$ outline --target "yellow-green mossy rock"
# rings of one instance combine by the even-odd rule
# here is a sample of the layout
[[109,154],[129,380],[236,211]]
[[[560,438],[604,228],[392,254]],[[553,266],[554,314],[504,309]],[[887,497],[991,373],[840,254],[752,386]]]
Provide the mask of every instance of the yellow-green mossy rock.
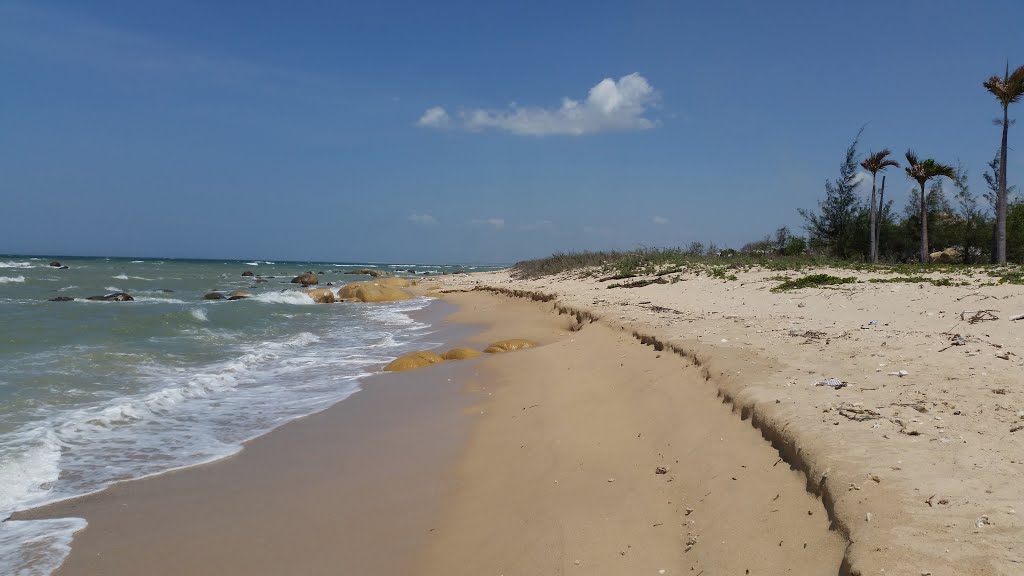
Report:
[[358,300],[364,302],[386,302],[412,299],[414,297],[398,287],[383,285],[375,281],[372,282],[359,282],[346,285],[341,288],[338,293],[338,297],[344,299]]
[[454,348],[441,355],[446,360],[461,360],[474,358],[482,355],[482,353],[478,350],[467,348]]
[[381,278],[371,281],[370,283],[379,285],[395,287],[405,287],[413,285],[414,283],[405,278],[397,277],[389,277],[387,278]]
[[411,353],[401,356],[384,367],[384,371],[403,371],[415,369],[444,362],[444,358],[440,355],[436,353],[425,351]]
[[327,303],[327,304],[336,302],[336,298],[334,292],[328,288],[320,288],[305,291],[303,292],[315,301],[317,303]]
[[500,353],[535,347],[537,343],[529,340],[521,339],[509,339],[493,343],[484,350],[485,353]]

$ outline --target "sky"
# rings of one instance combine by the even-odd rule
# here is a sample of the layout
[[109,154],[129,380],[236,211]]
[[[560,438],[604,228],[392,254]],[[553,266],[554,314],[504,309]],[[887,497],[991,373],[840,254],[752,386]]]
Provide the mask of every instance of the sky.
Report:
[[[814,207],[857,131],[865,124],[861,152],[890,148],[900,160],[905,149],[968,168],[973,191],[983,191],[982,172],[999,147],[1001,106],[980,84],[995,73],[1024,64],[1024,1],[893,1],[547,2],[295,2],[184,0],[0,1],[0,253],[337,261],[507,263],[560,251],[685,245],[694,241],[737,247],[786,225],[800,232],[799,208]],[[1009,183],[1024,182],[1024,124],[1010,129]],[[901,170],[889,172],[887,193],[901,208],[912,186]],[[1024,103],[1011,107],[1011,116],[1024,117]]]

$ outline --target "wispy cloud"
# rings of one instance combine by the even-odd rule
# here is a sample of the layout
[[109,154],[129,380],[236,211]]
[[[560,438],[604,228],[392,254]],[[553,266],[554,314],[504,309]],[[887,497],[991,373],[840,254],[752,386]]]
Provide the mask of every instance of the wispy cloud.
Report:
[[438,220],[430,213],[414,213],[408,216],[408,221],[418,224],[425,225],[434,225],[438,224]]
[[447,128],[451,123],[451,119],[443,107],[437,106],[426,110],[416,124],[421,127],[440,128]]
[[481,226],[487,226],[491,227],[496,230],[504,229],[505,225],[505,220],[501,218],[495,218],[491,218],[481,219],[475,219],[471,220],[471,224]]
[[652,218],[652,222],[657,225],[663,225],[668,223],[669,219],[665,217],[661,216],[655,216]]
[[582,135],[610,131],[628,131],[651,129],[656,123],[644,115],[657,100],[658,94],[648,80],[638,73],[632,73],[616,80],[605,78],[591,88],[583,101],[563,98],[561,105],[555,108],[535,107],[523,107],[513,104],[506,109],[472,109],[459,112],[457,121],[451,117],[443,107],[438,106],[428,109],[416,124],[422,127],[439,128],[452,127],[468,131],[500,130],[519,135],[539,136],[554,135]]
[[526,231],[548,230],[553,228],[553,223],[549,220],[543,220],[539,221],[526,224],[520,226],[520,230]]

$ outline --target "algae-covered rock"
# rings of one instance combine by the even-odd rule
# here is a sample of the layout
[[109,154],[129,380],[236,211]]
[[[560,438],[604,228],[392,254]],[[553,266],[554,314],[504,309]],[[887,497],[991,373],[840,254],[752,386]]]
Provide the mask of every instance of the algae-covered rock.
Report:
[[317,275],[311,272],[307,272],[292,279],[290,283],[298,283],[304,286],[315,285],[319,283]]
[[530,340],[520,339],[509,339],[493,343],[484,350],[485,353],[500,353],[535,347],[538,344]]
[[304,291],[305,294],[309,296],[317,303],[327,303],[327,304],[336,302],[336,298],[334,292],[328,288],[318,288],[320,289],[315,289]]
[[371,282],[362,282],[352,283],[342,287],[338,293],[338,298],[355,300],[363,302],[385,302],[406,300],[414,297],[396,286],[389,286],[376,281]]
[[478,350],[467,348],[454,348],[442,354],[442,357],[446,360],[461,360],[474,358],[480,356],[482,353]]
[[401,356],[384,367],[384,371],[403,371],[415,369],[444,362],[444,358],[437,353],[425,351],[411,353]]

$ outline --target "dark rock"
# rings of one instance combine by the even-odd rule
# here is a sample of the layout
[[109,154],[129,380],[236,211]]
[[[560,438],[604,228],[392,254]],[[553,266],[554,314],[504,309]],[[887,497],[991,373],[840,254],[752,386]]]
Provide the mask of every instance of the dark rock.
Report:
[[65,265],[61,266],[57,269],[65,270],[70,268],[69,267]]
[[253,272],[249,271],[244,271],[241,276],[246,277],[250,277],[254,276]]
[[383,271],[365,268],[347,272],[344,274],[353,275],[368,275],[374,277],[378,277],[383,276],[388,274]]
[[160,292],[165,293],[174,293],[174,291],[170,289],[160,289]]
[[224,294],[217,292],[212,292],[204,295],[204,300],[218,300],[226,298]]
[[86,299],[96,301],[134,301],[134,298],[128,294],[123,292],[118,292],[99,296],[91,296]]
[[252,294],[246,291],[238,290],[240,291],[234,291],[226,298],[231,301],[248,298],[252,296]]
[[263,278],[259,278],[254,282],[259,283],[265,283],[269,281]]
[[408,273],[415,274],[416,272],[416,270],[414,269],[408,269],[404,271]]
[[296,277],[291,280],[291,283],[298,283],[304,286],[315,285],[319,283],[317,276],[311,272],[306,272],[306,273]]
[[49,299],[49,301],[54,302],[64,302],[73,301],[74,299],[73,297],[63,296],[59,296],[54,298]]
[[50,262],[49,266],[58,268],[62,266],[63,265],[59,262],[57,261],[54,261]]

